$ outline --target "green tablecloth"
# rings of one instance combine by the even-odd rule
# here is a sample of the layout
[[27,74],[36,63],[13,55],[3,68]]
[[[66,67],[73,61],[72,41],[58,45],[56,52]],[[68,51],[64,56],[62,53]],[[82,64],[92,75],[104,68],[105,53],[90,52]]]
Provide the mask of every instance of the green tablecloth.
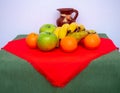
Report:
[[[114,51],[110,53],[96,59],[83,71],[66,86],[63,88],[54,87],[40,74],[27,62],[24,60],[4,50],[0,50],[0,93],[120,93],[120,52],[117,50]],[[25,37],[25,35],[19,35],[14,39]],[[107,37],[106,34],[100,34],[101,37]]]

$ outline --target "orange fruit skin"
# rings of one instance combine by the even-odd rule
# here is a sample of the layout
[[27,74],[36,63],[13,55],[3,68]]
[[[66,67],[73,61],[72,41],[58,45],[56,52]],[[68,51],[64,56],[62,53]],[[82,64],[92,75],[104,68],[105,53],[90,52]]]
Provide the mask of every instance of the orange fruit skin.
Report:
[[77,40],[73,37],[67,36],[65,38],[61,39],[60,44],[60,48],[65,52],[73,52],[75,49],[76,51],[76,49],[78,46]]
[[37,48],[37,44],[38,34],[34,33],[31,33],[26,36],[26,40],[25,40],[27,45],[31,48]]
[[94,49],[98,47],[99,47],[101,40],[98,34],[89,34],[84,38],[83,42],[84,46],[89,49]]

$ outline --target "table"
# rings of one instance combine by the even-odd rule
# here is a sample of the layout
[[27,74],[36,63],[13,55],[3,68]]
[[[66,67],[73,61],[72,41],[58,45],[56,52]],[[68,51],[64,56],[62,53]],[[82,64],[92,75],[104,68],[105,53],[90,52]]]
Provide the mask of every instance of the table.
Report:
[[[27,62],[24,60],[2,49],[1,51],[0,49],[0,93],[120,93],[120,52],[117,50],[98,58],[94,60],[91,63],[88,67],[68,84],[64,88],[54,87],[40,74]],[[19,35],[14,39],[17,39],[25,37],[27,35]],[[108,38],[106,34],[102,33],[98,34],[102,37],[104,37]]]

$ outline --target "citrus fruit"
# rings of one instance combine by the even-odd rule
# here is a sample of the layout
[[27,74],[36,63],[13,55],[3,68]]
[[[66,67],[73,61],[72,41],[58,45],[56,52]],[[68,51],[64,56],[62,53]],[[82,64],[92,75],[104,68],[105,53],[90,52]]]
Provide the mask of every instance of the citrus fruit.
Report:
[[98,34],[94,33],[96,34],[89,34],[83,39],[83,43],[85,47],[89,49],[93,49],[97,48],[100,44],[101,40]]
[[74,37],[68,36],[64,37],[63,39],[61,39],[60,43],[60,47],[63,51],[67,52],[71,52],[75,50],[76,49],[78,45],[77,41]]
[[37,44],[38,34],[37,34],[33,32],[31,33],[29,33],[26,37],[26,44],[31,48],[37,48]]

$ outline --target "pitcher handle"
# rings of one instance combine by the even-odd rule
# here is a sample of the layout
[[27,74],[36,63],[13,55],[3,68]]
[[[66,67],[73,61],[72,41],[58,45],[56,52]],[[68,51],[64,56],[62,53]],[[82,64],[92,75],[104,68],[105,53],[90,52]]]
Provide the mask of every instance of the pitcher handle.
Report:
[[75,8],[73,11],[75,14],[75,15],[73,19],[75,21],[78,16],[78,12]]

